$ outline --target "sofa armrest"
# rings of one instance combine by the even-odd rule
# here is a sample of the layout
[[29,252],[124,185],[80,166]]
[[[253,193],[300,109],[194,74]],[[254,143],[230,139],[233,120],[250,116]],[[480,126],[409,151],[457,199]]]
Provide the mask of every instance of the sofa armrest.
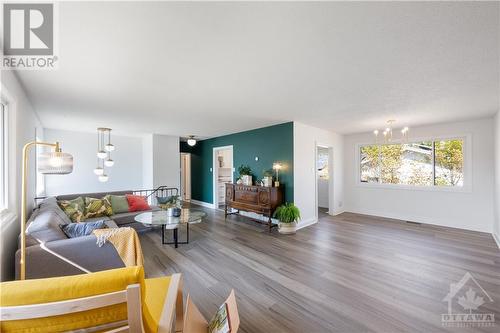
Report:
[[[48,242],[38,245],[26,248],[26,278],[42,278],[60,276],[73,275],[110,269],[124,267],[124,264],[113,245],[108,242],[101,247],[97,247],[95,235],[66,239]],[[16,277],[19,277],[20,267],[19,263],[20,253],[20,249],[16,253]]]

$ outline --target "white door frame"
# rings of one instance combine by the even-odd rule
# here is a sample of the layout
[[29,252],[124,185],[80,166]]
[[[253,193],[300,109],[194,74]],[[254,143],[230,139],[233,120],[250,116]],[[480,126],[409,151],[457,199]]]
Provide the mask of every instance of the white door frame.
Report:
[[212,169],[213,179],[212,185],[213,187],[213,205],[215,209],[219,209],[218,194],[218,171],[217,173],[218,167],[217,152],[220,150],[226,150],[230,149],[232,153],[231,170],[231,181],[234,182],[234,154],[233,145],[229,145],[227,146],[214,147],[213,150],[213,157],[212,155],[213,163]]
[[[179,193],[183,201],[184,199],[184,194],[188,193],[187,197],[188,197],[187,201],[191,201],[191,153],[186,153],[182,152],[181,154],[180,152],[181,158],[180,157],[181,165],[181,170],[180,189],[180,193]],[[189,163],[184,163],[184,166],[186,170],[183,170],[183,161],[187,156],[188,158]],[[187,178],[186,184],[186,188],[184,188],[183,181],[183,177]]]
[[315,199],[315,205],[314,209],[315,215],[315,220],[319,222],[318,211],[318,174],[317,165],[318,147],[323,147],[328,149],[329,154],[328,165],[329,171],[328,194],[328,214],[331,215],[334,207],[332,203],[334,203],[334,184],[333,155],[334,151],[332,146],[328,144],[323,144],[319,142],[315,142],[314,151],[314,165]]

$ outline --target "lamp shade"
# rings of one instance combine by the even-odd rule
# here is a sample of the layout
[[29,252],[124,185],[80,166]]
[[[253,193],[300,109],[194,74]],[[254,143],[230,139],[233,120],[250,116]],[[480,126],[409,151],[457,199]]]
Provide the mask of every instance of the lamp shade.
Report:
[[193,146],[196,145],[196,140],[193,138],[189,138],[187,141],[187,142],[189,146]]
[[39,154],[38,161],[38,172],[45,174],[70,174],[73,170],[73,157],[70,153],[56,152],[48,152]]

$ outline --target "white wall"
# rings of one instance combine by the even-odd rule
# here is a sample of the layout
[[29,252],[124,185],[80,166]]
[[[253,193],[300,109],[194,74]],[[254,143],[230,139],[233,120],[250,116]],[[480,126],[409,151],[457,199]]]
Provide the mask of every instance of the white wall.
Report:
[[143,189],[153,189],[153,133],[145,136],[142,140],[142,159],[143,163],[142,168],[143,178]]
[[106,173],[109,177],[108,181],[104,183],[99,182],[97,176],[92,172],[97,164],[96,152],[97,148],[97,133],[89,133],[59,130],[49,129],[45,129],[44,133],[46,141],[52,142],[59,141],[61,145],[62,150],[72,154],[74,159],[74,169],[72,173],[67,175],[46,175],[45,180],[46,194],[51,195],[121,190],[134,189],[142,189],[143,185],[142,172],[142,138],[138,137],[119,136],[112,134],[111,141],[117,149],[112,153],[111,157],[115,162],[114,166],[110,168],[105,167]]
[[421,127],[411,129],[410,138],[427,138],[439,136],[447,136],[470,135],[471,143],[471,156],[464,156],[470,159],[471,169],[467,181],[472,181],[470,191],[460,192],[428,190],[383,188],[369,187],[357,184],[357,144],[364,143],[370,143],[374,141],[372,133],[357,134],[345,136],[344,162],[345,180],[345,210],[353,212],[439,225],[487,232],[491,232],[493,227],[493,186],[494,172],[493,149],[493,118],[488,118],[469,121]]
[[343,161],[343,136],[338,134],[296,122],[294,122],[294,200],[296,205],[300,209],[302,218],[299,227],[317,222],[316,185],[317,187],[316,172],[316,149],[317,145],[327,146],[333,148],[333,162],[329,171],[334,174],[331,178],[329,198],[330,214],[335,215],[343,212]]
[[179,137],[173,136],[152,134],[144,137],[142,141],[143,151],[143,158],[145,162],[143,167],[143,179],[144,185],[148,188],[154,188],[165,185],[166,186],[180,188],[180,152]]
[[494,141],[495,175],[495,212],[494,217],[493,232],[496,238],[497,243],[500,248],[500,112],[498,112],[494,118],[494,132],[495,137]]
[[[22,148],[26,143],[34,140],[36,129],[41,129],[41,124],[35,111],[26,95],[24,90],[18,81],[13,71],[1,71],[1,97],[8,102],[9,131],[8,137],[9,141],[9,210],[11,214],[5,214],[0,217],[1,222],[0,251],[1,262],[0,273],[0,278],[2,281],[14,278],[14,255],[17,248],[17,241],[20,229],[19,225],[21,194],[21,174]],[[35,149],[31,149],[28,175],[27,194],[28,212],[32,209],[33,198],[35,194],[36,175],[34,159],[35,155]]]

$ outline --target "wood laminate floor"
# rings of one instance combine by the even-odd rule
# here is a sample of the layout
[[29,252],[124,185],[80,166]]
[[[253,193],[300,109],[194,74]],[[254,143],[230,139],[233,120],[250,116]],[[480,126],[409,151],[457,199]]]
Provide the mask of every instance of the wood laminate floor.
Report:
[[[412,224],[394,220],[347,213],[334,217],[321,215],[319,223],[301,230],[295,235],[287,236],[278,234],[276,230],[270,235],[265,227],[238,216],[230,216],[225,223],[223,212],[205,209],[209,216],[204,222],[191,227],[190,244],[182,245],[177,249],[169,245],[162,245],[159,229],[140,234],[145,260],[146,274],[151,277],[179,272],[183,273],[185,292],[190,294],[202,313],[207,317],[211,317],[233,287],[236,292],[241,321],[240,332],[489,332],[500,332],[500,252],[490,234],[426,225]],[[478,292],[473,298],[475,304],[485,301],[475,312],[492,313],[496,318],[496,327],[442,327],[441,315],[448,312],[447,303],[443,301],[450,289],[450,284],[460,281],[466,272],[470,272],[493,300]],[[453,313],[468,313],[459,304],[453,303]],[[473,280],[469,280],[457,295],[465,295]]]

